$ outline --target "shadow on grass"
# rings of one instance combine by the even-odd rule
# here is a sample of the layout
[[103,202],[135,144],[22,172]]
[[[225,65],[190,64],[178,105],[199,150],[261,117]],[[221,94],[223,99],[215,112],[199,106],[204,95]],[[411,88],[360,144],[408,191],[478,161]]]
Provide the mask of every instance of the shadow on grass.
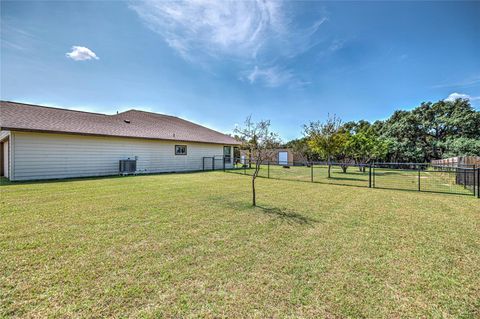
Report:
[[282,222],[286,222],[290,224],[307,225],[311,225],[318,222],[318,220],[314,219],[292,211],[286,209],[273,207],[271,208],[268,207],[256,206],[261,212],[265,214],[276,218],[281,220]]
[[347,181],[358,181],[368,183],[368,180],[359,178],[351,177],[341,177],[333,176],[328,179],[328,180],[332,180]]
[[[65,178],[51,179],[33,180],[21,181],[11,181],[8,179],[0,176],[0,186],[13,186],[17,185],[40,184],[63,183],[68,182],[89,181],[100,180],[113,179],[117,179],[124,178],[122,179],[134,178],[142,176],[170,175],[189,174],[204,174],[212,171],[178,171],[176,172],[157,172],[137,174],[132,174],[123,176],[119,175],[90,176],[82,177]],[[219,169],[214,171],[220,171]]]

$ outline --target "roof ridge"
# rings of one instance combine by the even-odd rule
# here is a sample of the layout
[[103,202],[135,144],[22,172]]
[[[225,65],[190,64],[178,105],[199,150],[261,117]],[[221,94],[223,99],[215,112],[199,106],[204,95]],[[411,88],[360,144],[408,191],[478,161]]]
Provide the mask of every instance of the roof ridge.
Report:
[[182,119],[180,117],[172,115],[168,115],[168,114],[154,112],[141,110],[137,109],[131,109],[121,112],[117,113],[119,114],[114,114],[114,116],[117,115],[119,115],[123,113],[135,111],[133,112],[139,112],[151,114],[156,115],[164,116],[169,117]]
[[50,109],[54,109],[58,110],[75,112],[91,114],[98,115],[109,116],[109,114],[94,112],[84,111],[80,110],[70,109],[58,107],[48,106],[35,104],[20,102],[5,100],[0,100],[1,103],[6,103],[19,104],[28,106],[45,108]]
[[151,114],[155,115],[159,115],[167,117],[175,118],[182,121],[201,127],[207,129],[216,133],[218,133],[229,136],[229,135],[208,127],[189,120],[177,116],[160,113],[157,113],[149,111],[139,110],[135,109],[131,109],[117,114],[114,115],[117,115],[128,112],[133,111]]

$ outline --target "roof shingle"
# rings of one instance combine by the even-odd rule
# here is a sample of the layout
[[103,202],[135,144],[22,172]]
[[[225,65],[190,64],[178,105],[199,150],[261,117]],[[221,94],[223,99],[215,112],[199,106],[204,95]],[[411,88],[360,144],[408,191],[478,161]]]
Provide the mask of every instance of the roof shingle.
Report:
[[123,137],[200,142],[220,144],[240,144],[235,139],[229,136],[194,123],[172,116],[136,110],[131,110],[113,115],[93,113],[6,101],[0,101],[0,130],[19,130],[66,133]]

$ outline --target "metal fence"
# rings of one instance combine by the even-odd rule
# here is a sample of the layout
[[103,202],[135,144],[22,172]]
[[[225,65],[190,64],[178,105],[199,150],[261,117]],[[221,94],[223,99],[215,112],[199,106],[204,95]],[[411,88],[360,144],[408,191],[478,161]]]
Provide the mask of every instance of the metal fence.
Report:
[[[480,197],[480,167],[471,166],[467,167],[444,167],[421,163],[385,163],[363,164],[317,162],[291,162],[287,164],[267,161],[260,166],[259,177],[319,183],[355,186],[359,187],[392,189],[470,195]],[[256,164],[243,158],[243,162],[235,159],[233,168],[224,170],[229,172],[247,175],[252,175]]]
[[224,156],[220,155],[216,155],[216,156],[207,157],[203,157],[202,160],[202,167],[203,171],[216,170],[226,170],[226,164],[227,158]]

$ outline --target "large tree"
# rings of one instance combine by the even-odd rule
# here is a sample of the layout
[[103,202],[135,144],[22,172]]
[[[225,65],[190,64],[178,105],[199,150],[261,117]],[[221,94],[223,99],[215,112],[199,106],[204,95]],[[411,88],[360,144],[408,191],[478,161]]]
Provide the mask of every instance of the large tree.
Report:
[[[418,107],[410,111],[397,111],[379,127],[380,134],[390,142],[389,157],[391,161],[414,162],[423,162],[450,156],[479,155],[475,141],[480,139],[480,112],[474,110],[467,99],[458,99],[454,101],[443,101],[423,103]],[[466,139],[473,143],[465,143]],[[464,145],[458,148],[459,143]]]
[[249,150],[250,156],[250,161],[253,161],[255,165],[253,174],[252,175],[252,205],[256,207],[256,191],[255,182],[261,167],[261,166],[265,160],[271,158],[274,153],[276,148],[280,145],[280,139],[278,134],[270,131],[270,120],[264,120],[257,122],[252,121],[251,116],[248,116],[243,127],[236,127],[234,131],[243,144],[242,148]]

